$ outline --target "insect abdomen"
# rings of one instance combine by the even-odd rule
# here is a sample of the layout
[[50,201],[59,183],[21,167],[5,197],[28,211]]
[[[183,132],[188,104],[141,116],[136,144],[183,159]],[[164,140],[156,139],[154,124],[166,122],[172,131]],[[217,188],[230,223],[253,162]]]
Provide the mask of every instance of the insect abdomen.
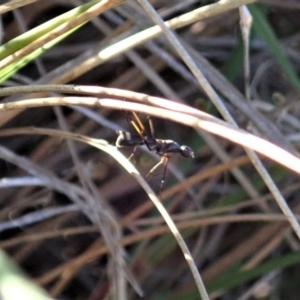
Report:
[[139,145],[143,145],[144,143],[144,141],[137,135],[133,135],[129,132],[121,131],[117,131],[118,137],[116,141],[116,147],[120,148],[125,147],[133,147]]

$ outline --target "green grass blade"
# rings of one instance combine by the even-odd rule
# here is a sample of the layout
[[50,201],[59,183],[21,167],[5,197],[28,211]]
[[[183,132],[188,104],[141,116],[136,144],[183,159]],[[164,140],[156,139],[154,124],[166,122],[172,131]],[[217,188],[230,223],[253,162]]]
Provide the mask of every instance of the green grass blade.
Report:
[[272,54],[274,58],[280,66],[298,93],[300,93],[300,83],[298,77],[289,60],[285,54],[274,32],[271,27],[268,23],[261,9],[257,5],[253,4],[248,6],[249,9],[253,17],[253,25],[256,32],[262,39],[266,44],[268,48]]
[[20,299],[27,300],[49,300],[51,299],[43,290],[32,283],[23,273],[10,259],[4,252],[0,251],[0,289],[1,299],[10,300]]
[[10,55],[14,53],[18,50],[31,43],[40,37],[47,33],[51,31],[60,25],[71,20],[81,14],[92,6],[99,2],[99,0],[94,0],[90,2],[69,11],[29,31],[28,31],[12,40],[1,46],[0,47],[0,60],[1,60]]
[[48,43],[29,54],[21,59],[13,63],[2,70],[0,72],[0,84],[2,83],[19,71],[22,68],[48,50],[52,47],[54,46],[81,26],[78,27],[60,36]]
[[239,286],[244,283],[257,278],[261,276],[265,275],[273,271],[285,268],[299,263],[300,259],[300,252],[295,252],[297,253],[293,253],[274,259],[272,259],[250,270],[225,275],[214,281],[212,284],[208,285],[209,292],[213,292],[215,291],[228,289]]

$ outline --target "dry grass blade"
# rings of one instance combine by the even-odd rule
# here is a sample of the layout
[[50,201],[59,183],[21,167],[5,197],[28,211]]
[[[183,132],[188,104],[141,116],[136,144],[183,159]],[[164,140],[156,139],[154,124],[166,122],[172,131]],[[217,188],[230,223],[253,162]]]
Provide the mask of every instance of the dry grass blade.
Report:
[[[132,103],[111,99],[103,99],[87,97],[50,97],[48,98],[38,98],[30,100],[17,101],[4,104],[0,104],[0,110],[4,111],[18,109],[43,106],[64,105],[70,105],[102,106],[117,109],[126,110],[130,110],[147,113],[154,116],[158,116],[175,121],[177,121],[185,125],[200,129],[206,130],[217,135],[219,135],[241,145],[254,150],[278,162],[296,172],[300,174],[300,161],[297,157],[281,148],[267,141],[241,130],[231,127],[225,123],[210,116],[205,115],[200,119],[184,114],[176,112],[183,106],[181,104],[177,110],[176,108],[177,104],[174,104],[175,110],[171,115],[168,110],[148,106],[140,104]],[[199,110],[197,115],[203,115]]]
[[[146,298],[191,299],[208,298],[240,299],[259,298],[262,281],[266,287],[267,298],[296,299],[299,262],[299,158],[300,132],[299,80],[297,76],[299,31],[298,5],[295,0],[281,1],[228,0],[212,1],[173,1],[121,0],[25,1],[16,0],[1,4],[0,88],[0,159],[0,215],[1,247],[54,298],[75,299],[135,299],[143,294]],[[159,164],[151,179],[145,176],[169,149],[168,169]],[[137,127],[139,135],[128,120],[136,111],[141,122]],[[122,131],[126,141],[121,155],[115,147]],[[196,157],[184,159],[178,149],[190,149]],[[153,191],[161,191],[159,203]],[[166,222],[153,203],[165,214]],[[0,282],[0,294],[6,296]],[[132,156],[131,145],[137,145]],[[181,252],[188,258],[189,268]],[[131,157],[133,166],[124,156]]]
[[[135,178],[144,190],[159,212],[164,219],[179,245],[195,279],[197,284],[200,284],[197,282],[199,274],[194,262],[191,254],[176,226],[169,214],[162,204],[153,191],[147,183],[139,173],[137,169],[129,162],[127,158],[123,156],[115,146],[111,146],[105,141],[67,132],[63,132],[55,130],[44,129],[36,128],[23,129],[19,129],[11,130],[10,133],[14,132],[14,134],[43,134],[47,135],[56,136],[60,138],[64,138],[71,139],[75,141],[86,143],[103,151],[109,154],[121,164],[125,170]],[[3,151],[0,147],[0,155],[3,154],[4,148]],[[7,155],[4,159],[10,159]],[[5,130],[3,133],[5,134]],[[11,160],[12,162],[15,160]]]

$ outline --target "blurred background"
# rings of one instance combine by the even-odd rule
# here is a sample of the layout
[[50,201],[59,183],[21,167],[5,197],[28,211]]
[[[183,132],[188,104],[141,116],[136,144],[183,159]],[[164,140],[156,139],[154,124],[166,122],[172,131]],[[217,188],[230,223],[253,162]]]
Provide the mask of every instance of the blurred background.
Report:
[[[19,134],[1,138],[0,159],[1,188],[0,201],[0,247],[27,275],[28,281],[42,287],[52,297],[58,299],[140,299],[143,293],[145,299],[199,299],[198,291],[184,257],[173,236],[139,184],[109,155],[87,144],[67,141],[58,137]],[[155,138],[169,139],[191,147],[196,155],[194,159],[173,155],[170,159],[161,193],[160,188],[164,169],[162,165],[147,178],[148,171],[162,158],[142,147],[137,148],[131,161],[161,199],[183,235],[212,299],[297,299],[299,294],[299,241],[282,214],[272,195],[240,146],[221,138],[160,118],[152,117]],[[61,24],[65,24],[86,11],[86,2],[78,0],[28,1],[0,2],[1,23],[0,80],[2,88],[41,84],[62,84],[91,85],[128,90],[181,102],[222,119],[222,117],[176,52],[163,35],[138,44],[130,50],[117,49],[121,53],[99,61],[98,53],[111,46],[152,26],[153,22],[137,1],[126,1],[122,4],[112,1],[93,18],[52,44],[48,39],[36,49],[33,43],[39,38],[46,38]],[[248,6],[248,14],[253,18],[250,35],[245,37],[240,23],[245,21],[238,9],[226,9],[220,13],[216,8],[217,1],[201,0],[172,1],[156,0],[151,2],[157,13],[165,20],[175,19],[203,7],[212,7],[207,16],[175,29],[180,41],[217,92],[239,126],[297,153],[300,139],[299,73],[300,63],[300,3],[295,0],[262,0]],[[1,129],[31,126],[62,130],[105,140],[114,146],[117,136],[116,130],[135,132],[123,111],[102,108],[53,106],[1,112]],[[297,217],[299,209],[299,176],[264,157],[263,162],[275,184]],[[2,103],[31,97],[17,92],[1,98]],[[138,115],[149,133],[147,114]],[[10,274],[15,267],[3,265],[2,274]],[[133,148],[120,150],[128,157],[132,154]],[[246,55],[246,40],[249,44],[249,60]],[[43,94],[48,97],[60,95],[56,92]],[[0,293],[6,288],[2,280]],[[183,184],[173,192],[178,183]]]

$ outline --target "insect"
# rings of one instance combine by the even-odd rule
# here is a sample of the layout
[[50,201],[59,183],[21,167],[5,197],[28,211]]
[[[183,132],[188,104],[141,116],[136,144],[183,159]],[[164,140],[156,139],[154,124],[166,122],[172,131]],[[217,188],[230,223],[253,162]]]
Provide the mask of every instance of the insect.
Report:
[[148,172],[147,177],[151,174],[161,165],[165,162],[165,166],[161,183],[160,192],[165,178],[169,156],[174,153],[178,153],[185,158],[194,157],[194,153],[190,147],[185,145],[181,145],[174,141],[170,140],[158,139],[154,137],[154,129],[153,124],[150,118],[148,116],[148,120],[151,134],[147,134],[144,126],[139,118],[135,112],[132,112],[134,119],[127,112],[126,115],[128,120],[134,128],[138,134],[131,134],[130,132],[122,131],[117,131],[118,137],[116,141],[116,145],[118,148],[129,147],[134,147],[133,153],[130,155],[129,160],[133,155],[137,146],[144,145],[150,150],[162,157],[160,161]]

